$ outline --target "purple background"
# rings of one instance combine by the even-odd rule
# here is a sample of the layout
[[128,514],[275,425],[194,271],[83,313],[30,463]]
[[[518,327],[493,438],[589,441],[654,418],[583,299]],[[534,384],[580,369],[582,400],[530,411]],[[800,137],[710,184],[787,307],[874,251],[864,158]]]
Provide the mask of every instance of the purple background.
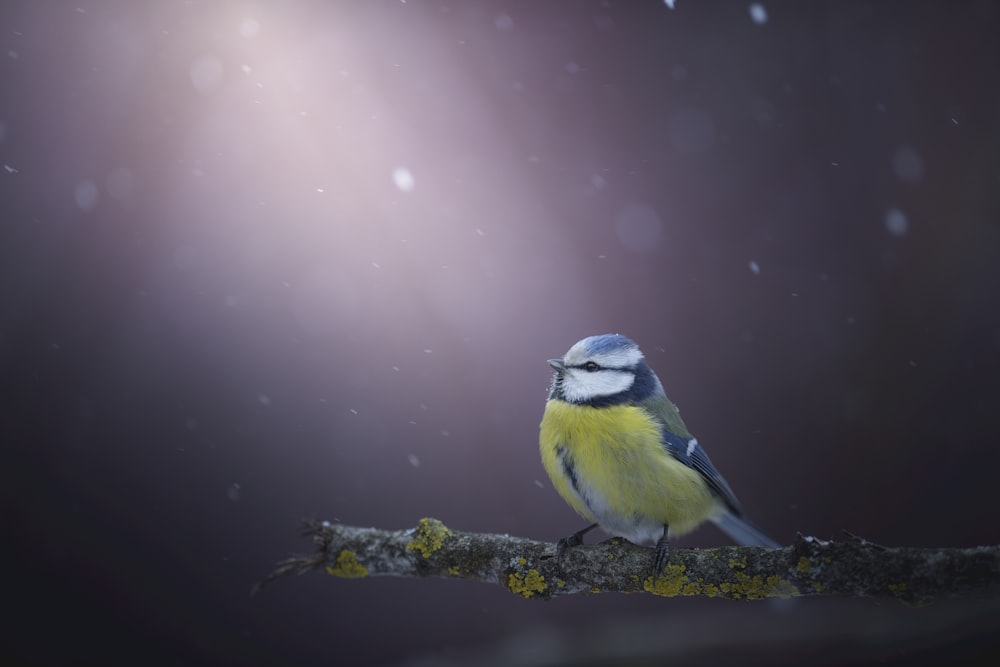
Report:
[[[431,515],[455,528],[554,540],[583,526],[546,480],[535,445],[550,372],[545,362],[585,335],[620,331],[638,341],[687,421],[756,522],[783,543],[800,533],[839,538],[843,528],[885,545],[958,546],[1000,543],[996,486],[1000,432],[1000,7],[994,2],[765,2],[763,23],[744,2],[454,2],[4,2],[0,14],[0,423],[9,607],[15,618],[0,629],[3,657],[17,664],[377,664],[493,656],[516,664],[555,657],[587,642],[606,647],[636,627],[678,644],[755,623],[763,635],[807,618],[818,639],[803,646],[836,661],[896,655],[903,664],[999,651],[997,610],[958,630],[924,631],[922,640],[828,652],[868,616],[909,628],[947,618],[951,607],[916,610],[864,601],[802,600],[792,607],[607,595],[531,604],[496,587],[456,581],[340,580],[316,575],[281,582],[249,600],[249,586],[288,553],[311,548],[295,534],[302,516],[398,529]],[[726,543],[711,526],[677,542],[684,547]]]

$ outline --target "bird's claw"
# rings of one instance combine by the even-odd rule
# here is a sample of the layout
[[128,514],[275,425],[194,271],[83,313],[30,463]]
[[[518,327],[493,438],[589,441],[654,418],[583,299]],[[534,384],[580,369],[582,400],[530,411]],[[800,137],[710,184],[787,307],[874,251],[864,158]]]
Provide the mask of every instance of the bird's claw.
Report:
[[654,550],[652,568],[652,574],[654,578],[660,576],[668,563],[670,551],[667,530],[665,525],[662,537],[658,540]]
[[558,559],[562,559],[569,548],[578,546],[583,543],[583,537],[580,533],[576,533],[571,536],[559,539],[557,543],[556,555]]
[[584,535],[591,530],[597,527],[595,523],[567,537],[558,539],[556,553],[557,559],[561,560],[569,548],[578,546],[582,544]]

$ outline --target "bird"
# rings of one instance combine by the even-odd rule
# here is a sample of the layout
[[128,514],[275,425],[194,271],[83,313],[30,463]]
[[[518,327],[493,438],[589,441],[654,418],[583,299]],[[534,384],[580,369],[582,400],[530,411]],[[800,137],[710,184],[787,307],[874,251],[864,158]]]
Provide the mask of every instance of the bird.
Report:
[[567,549],[583,544],[583,535],[599,526],[611,536],[623,537],[634,543],[655,542],[652,566],[654,576],[662,573],[669,561],[669,538],[689,533],[705,521],[714,521],[732,539],[742,545],[780,548],[779,544],[748,520],[731,488],[712,463],[702,446],[690,432],[636,343],[622,334],[605,334],[587,337],[575,343],[563,357],[547,360],[554,373],[540,426],[539,443],[542,463],[558,494],[591,525],[558,542],[557,555],[561,560]]

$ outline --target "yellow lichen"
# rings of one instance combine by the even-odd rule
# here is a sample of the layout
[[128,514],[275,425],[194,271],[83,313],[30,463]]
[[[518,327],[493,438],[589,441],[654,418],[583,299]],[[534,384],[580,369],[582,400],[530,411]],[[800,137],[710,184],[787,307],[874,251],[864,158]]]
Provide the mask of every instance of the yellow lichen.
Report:
[[796,569],[798,575],[803,576],[810,574],[812,567],[811,561],[805,557],[800,557]]
[[668,564],[662,573],[655,577],[651,576],[647,577],[643,583],[644,590],[653,594],[669,597],[673,597],[682,594],[685,588],[690,582],[689,578],[684,574],[686,570],[686,566]]
[[547,589],[548,587],[543,577],[538,570],[533,568],[528,570],[525,574],[515,572],[510,574],[508,578],[508,589],[513,593],[518,594],[526,598],[530,598]]
[[333,566],[327,566],[326,570],[328,574],[343,578],[360,578],[368,575],[368,569],[358,561],[354,552],[346,549],[340,552]]
[[682,588],[681,594],[687,596],[691,596],[698,595],[702,589],[700,585],[695,582],[689,582]]
[[730,558],[728,562],[728,566],[732,569],[746,569],[747,563],[745,556],[740,558]]
[[898,596],[907,591],[908,587],[906,582],[900,582],[898,583],[892,583],[888,584],[888,589],[893,593]]
[[566,582],[563,580],[557,577],[556,582],[557,587],[562,588],[566,586]]
[[436,519],[430,518],[421,518],[414,534],[414,539],[406,544],[406,549],[419,551],[424,558],[428,558],[443,545],[445,539],[452,533],[443,523]]
[[[643,585],[644,590],[653,594],[669,597],[703,595],[710,597],[722,596],[737,599],[759,599],[775,597],[785,598],[800,594],[798,589],[789,581],[777,576],[764,577],[760,575],[750,576],[739,570],[733,576],[735,580],[722,582],[718,585],[710,583],[706,584],[703,578],[692,579],[685,574],[685,565],[668,565],[662,574],[655,578],[647,577]],[[739,568],[746,565],[737,561],[731,567]]]
[[743,573],[736,573],[736,581],[730,584],[728,592],[732,598],[753,600],[769,598],[789,598],[800,594],[798,589],[790,582],[780,577],[773,575],[765,578],[760,575],[749,576]]
[[454,565],[447,568],[447,571],[450,575],[455,576],[459,576],[460,572],[459,566],[455,565]]

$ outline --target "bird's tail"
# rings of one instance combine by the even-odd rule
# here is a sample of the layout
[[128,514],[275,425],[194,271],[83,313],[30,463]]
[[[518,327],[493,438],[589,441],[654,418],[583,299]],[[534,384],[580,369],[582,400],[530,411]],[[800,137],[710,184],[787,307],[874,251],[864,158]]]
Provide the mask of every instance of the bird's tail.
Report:
[[736,542],[744,546],[758,546],[770,548],[782,548],[778,543],[745,518],[739,517],[730,512],[726,512],[714,520],[720,529]]

